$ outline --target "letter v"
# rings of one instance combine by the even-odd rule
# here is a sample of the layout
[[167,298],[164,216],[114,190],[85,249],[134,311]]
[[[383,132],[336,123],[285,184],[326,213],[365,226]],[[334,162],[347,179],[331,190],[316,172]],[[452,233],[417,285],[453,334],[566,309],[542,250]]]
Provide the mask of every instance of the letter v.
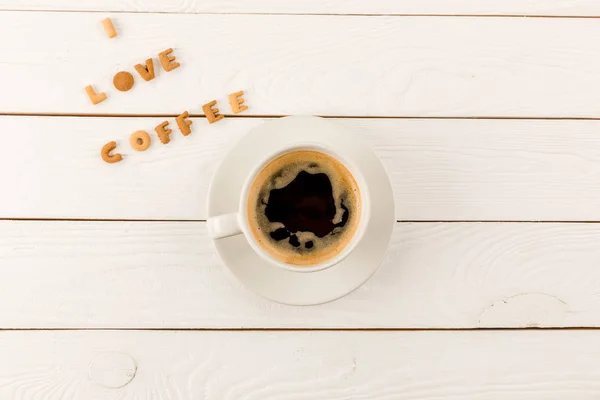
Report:
[[154,59],[150,58],[145,61],[146,66],[145,67],[140,64],[135,65],[135,69],[144,80],[147,81],[154,79],[155,75],[154,69],[153,60]]

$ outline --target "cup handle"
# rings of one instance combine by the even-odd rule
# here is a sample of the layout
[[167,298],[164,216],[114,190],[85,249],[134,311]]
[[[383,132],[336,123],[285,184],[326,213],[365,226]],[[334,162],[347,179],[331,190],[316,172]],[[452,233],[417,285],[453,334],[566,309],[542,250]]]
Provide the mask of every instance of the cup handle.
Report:
[[237,235],[242,233],[242,232],[239,220],[239,212],[234,212],[236,213],[225,214],[209,218],[207,222],[208,233],[211,239],[218,239],[232,236]]

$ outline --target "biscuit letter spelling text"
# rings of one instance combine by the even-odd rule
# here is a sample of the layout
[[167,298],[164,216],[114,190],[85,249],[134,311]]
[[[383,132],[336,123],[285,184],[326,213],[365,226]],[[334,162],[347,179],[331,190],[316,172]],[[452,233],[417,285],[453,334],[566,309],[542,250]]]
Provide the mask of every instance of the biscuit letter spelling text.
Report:
[[240,97],[245,93],[242,91],[238,91],[240,92],[233,93],[229,95],[229,103],[233,113],[237,114],[248,109],[248,107],[241,104],[244,104],[245,100]]
[[154,69],[153,60],[154,59],[150,58],[145,61],[145,67],[140,64],[136,64],[134,67],[135,69],[138,73],[145,81],[149,81],[153,79],[154,79],[155,75]]
[[190,120],[185,120],[189,117],[189,113],[186,111],[180,115],[176,118],[177,124],[181,133],[185,136],[189,135],[191,132],[190,126],[193,122]]
[[110,152],[116,148],[116,143],[117,142],[113,141],[108,143],[103,146],[101,152],[101,156],[104,161],[108,163],[114,163],[118,162],[122,160],[122,157],[120,153],[118,153],[111,155]]
[[140,130],[135,132],[130,135],[130,144],[133,149],[137,151],[145,151],[149,147],[151,143],[151,139],[147,132],[143,131],[144,130]]
[[170,135],[172,131],[171,129],[167,128],[169,122],[165,121],[155,127],[155,130],[161,142],[161,143],[166,144],[170,142]]
[[172,48],[170,48],[160,53],[159,54],[159,59],[163,68],[168,72],[180,66],[180,62],[174,62],[176,58],[177,57],[172,57],[168,55],[173,52]]
[[88,96],[94,105],[95,105],[103,101],[107,98],[107,96],[104,92],[98,93],[96,93],[92,86],[90,85],[89,85],[85,87],[85,91]]
[[110,18],[105,18],[105,19],[101,21],[104,30],[106,34],[109,38],[113,38],[117,36],[117,33],[112,22]]
[[121,71],[114,75],[113,80],[113,84],[116,89],[120,91],[129,91],[133,87],[134,83],[134,79],[132,74],[126,71]]
[[224,118],[224,116],[219,114],[219,109],[217,108],[211,108],[217,104],[217,102],[218,101],[214,100],[202,106],[203,112],[204,112],[206,117],[210,124],[214,123]]

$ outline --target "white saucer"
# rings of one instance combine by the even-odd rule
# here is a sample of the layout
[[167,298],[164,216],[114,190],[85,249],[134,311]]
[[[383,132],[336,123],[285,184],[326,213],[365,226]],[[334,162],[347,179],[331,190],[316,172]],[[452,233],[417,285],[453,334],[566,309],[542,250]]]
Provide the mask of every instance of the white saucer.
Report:
[[252,249],[243,235],[214,240],[217,251],[225,264],[242,283],[256,293],[276,302],[292,305],[316,305],[340,298],[356,289],[374,273],[382,261],[389,243],[395,221],[394,199],[391,184],[382,164],[373,152],[360,138],[334,122],[316,117],[286,117],[268,121],[255,128],[240,140],[225,157],[215,174],[209,190],[208,211],[209,217],[238,211],[240,193],[248,174],[259,160],[273,153],[273,149],[296,143],[317,142],[339,151],[361,171],[368,186],[372,207],[369,221],[363,238],[351,254],[339,264],[321,271],[306,273],[290,271],[270,264],[259,257]]

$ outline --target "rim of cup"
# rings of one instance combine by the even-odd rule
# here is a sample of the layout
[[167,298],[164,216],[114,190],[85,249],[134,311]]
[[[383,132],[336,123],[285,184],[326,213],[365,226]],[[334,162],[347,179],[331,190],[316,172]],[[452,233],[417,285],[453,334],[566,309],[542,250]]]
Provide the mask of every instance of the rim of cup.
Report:
[[[246,239],[255,252],[265,260],[279,267],[290,271],[303,273],[320,271],[332,267],[347,258],[363,237],[369,220],[370,212],[370,201],[366,181],[358,168],[349,159],[330,147],[316,142],[297,143],[284,147],[268,157],[252,170],[244,183],[240,199],[238,221]],[[256,241],[250,227],[250,222],[248,217],[247,206],[251,186],[258,175],[270,162],[283,155],[291,152],[309,150],[320,152],[332,157],[342,163],[354,178],[359,189],[361,209],[359,224],[352,238],[340,253],[325,261],[314,265],[298,265],[288,264],[276,258],[270,254]]]

